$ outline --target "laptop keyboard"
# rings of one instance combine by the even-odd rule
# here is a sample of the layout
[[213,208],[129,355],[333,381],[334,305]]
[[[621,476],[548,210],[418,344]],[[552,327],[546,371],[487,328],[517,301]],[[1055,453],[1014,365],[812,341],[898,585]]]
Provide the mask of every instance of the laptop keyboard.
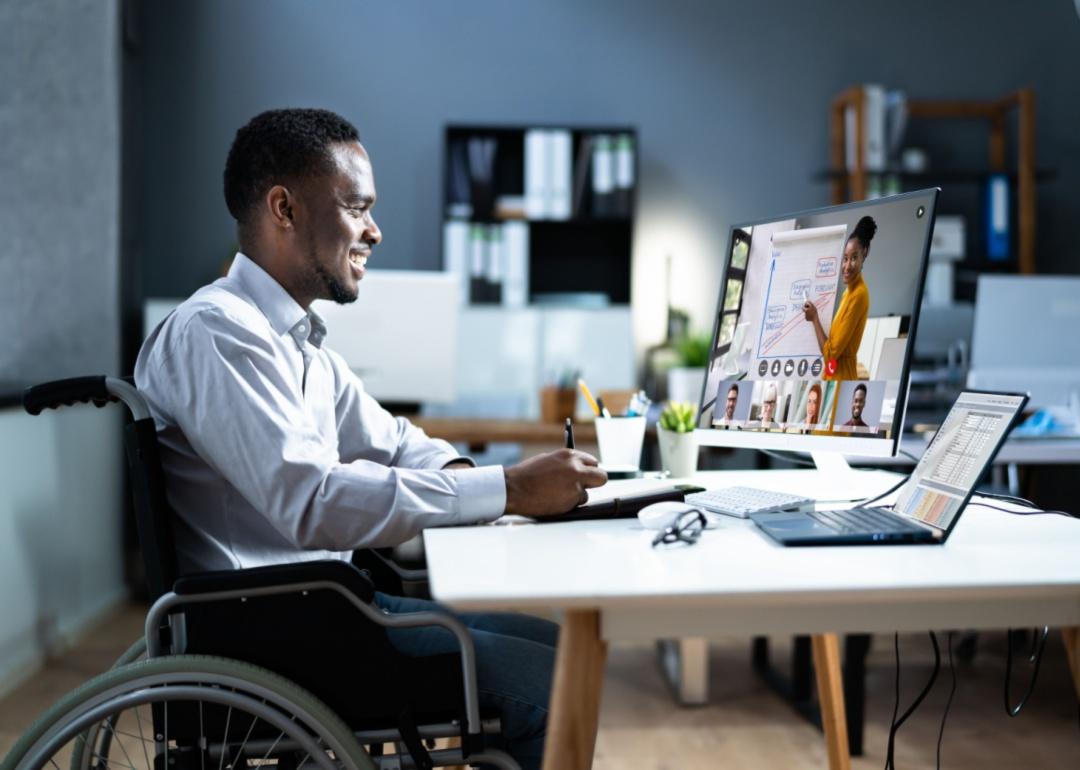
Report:
[[898,516],[879,509],[869,508],[857,508],[845,510],[811,511],[807,514],[815,520],[841,534],[871,534],[888,531],[922,531],[921,529]]

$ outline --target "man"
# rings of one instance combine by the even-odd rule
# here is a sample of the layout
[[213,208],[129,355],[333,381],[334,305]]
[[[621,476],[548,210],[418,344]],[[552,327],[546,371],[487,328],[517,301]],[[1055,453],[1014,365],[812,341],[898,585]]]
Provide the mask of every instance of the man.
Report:
[[764,429],[770,429],[779,427],[775,420],[775,416],[778,398],[778,390],[775,383],[768,383],[765,387],[761,410],[761,414],[760,427]]
[[844,427],[869,427],[861,418],[861,415],[865,406],[867,390],[866,384],[860,383],[855,387],[852,399],[851,408],[851,419],[844,423]]
[[[565,449],[533,458],[510,468],[477,468],[445,442],[433,440],[403,418],[393,418],[370,397],[339,356],[321,346],[327,328],[309,306],[317,298],[354,302],[370,256],[383,237],[372,215],[376,194],[371,163],[352,124],[324,110],[277,110],[260,114],[239,130],[229,152],[224,175],[225,199],[236,222],[240,249],[227,276],[196,292],[148,337],[136,365],[136,382],[149,401],[156,421],[169,498],[178,515],[177,544],[181,571],[240,568],[324,558],[349,559],[353,549],[400,544],[427,527],[492,521],[505,513],[538,516],[566,511],[587,499],[586,490],[607,481],[593,456]],[[500,709],[509,751],[526,767],[539,767],[557,627],[526,616],[463,616],[475,639],[483,706]],[[406,654],[420,656],[455,651],[457,645],[436,629],[392,630],[391,643]],[[421,609],[420,603],[379,594],[377,602],[391,612]]]
[[735,424],[735,411],[737,404],[739,393],[739,386],[736,384],[732,384],[727,392],[725,409],[722,418],[715,424],[723,426],[729,426]]

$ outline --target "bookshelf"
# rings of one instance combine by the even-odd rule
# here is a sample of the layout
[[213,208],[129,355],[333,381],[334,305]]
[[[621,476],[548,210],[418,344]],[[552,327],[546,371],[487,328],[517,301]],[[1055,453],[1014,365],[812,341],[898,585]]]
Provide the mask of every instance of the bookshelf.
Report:
[[630,298],[630,261],[638,176],[637,131],[630,126],[496,125],[450,125],[445,128],[443,174],[443,267],[461,277],[462,304],[519,307],[535,304],[588,307],[628,305]]
[[[1036,183],[1053,178],[1052,172],[1035,168],[1035,98],[1032,89],[1021,89],[995,100],[907,100],[908,117],[912,120],[960,120],[981,123],[988,128],[987,163],[983,168],[937,169],[916,173],[888,167],[879,171],[871,171],[865,166],[867,133],[865,104],[866,92],[862,86],[853,86],[843,91],[833,99],[830,110],[830,169],[823,175],[830,181],[832,203],[866,199],[872,177],[894,177],[911,186],[974,184],[985,185],[997,175],[1006,175],[1015,205],[1017,270],[1022,273],[1035,273],[1036,219]],[[1007,127],[1014,114],[1016,121],[1015,159],[1010,165],[1007,148]],[[853,111],[854,151],[850,159],[847,153],[851,123],[845,117],[849,110]]]

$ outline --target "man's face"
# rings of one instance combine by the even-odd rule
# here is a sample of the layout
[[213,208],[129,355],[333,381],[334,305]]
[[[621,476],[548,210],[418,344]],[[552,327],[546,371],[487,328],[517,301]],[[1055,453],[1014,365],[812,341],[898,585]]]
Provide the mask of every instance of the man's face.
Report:
[[726,405],[724,417],[729,420],[733,419],[738,397],[738,388],[733,388],[728,391],[726,399]]
[[866,391],[862,389],[857,389],[853,396],[851,411],[853,419],[860,419],[865,405],[866,397]]
[[300,196],[306,216],[297,220],[297,241],[303,251],[300,256],[301,282],[315,298],[330,299],[340,304],[356,301],[359,281],[363,278],[366,262],[374,246],[381,241],[381,233],[372,216],[376,195],[371,164],[361,145],[355,142],[333,145],[331,170],[328,174],[314,175],[303,182]]
[[808,394],[807,403],[807,422],[815,425],[818,421],[819,405],[819,396],[817,391],[813,390]]
[[775,389],[770,389],[766,391],[765,398],[762,405],[762,422],[772,422],[774,416],[777,403],[777,394]]

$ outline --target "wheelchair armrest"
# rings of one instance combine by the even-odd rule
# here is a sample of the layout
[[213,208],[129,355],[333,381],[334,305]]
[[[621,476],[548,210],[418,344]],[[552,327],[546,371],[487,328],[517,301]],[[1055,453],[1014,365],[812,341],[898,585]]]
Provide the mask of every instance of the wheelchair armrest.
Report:
[[349,562],[334,560],[309,561],[236,570],[225,570],[195,574],[179,578],[174,584],[173,590],[176,595],[181,597],[199,594],[279,587],[287,589],[289,585],[322,582],[337,583],[367,604],[373,603],[375,592],[374,585],[363,573]]

